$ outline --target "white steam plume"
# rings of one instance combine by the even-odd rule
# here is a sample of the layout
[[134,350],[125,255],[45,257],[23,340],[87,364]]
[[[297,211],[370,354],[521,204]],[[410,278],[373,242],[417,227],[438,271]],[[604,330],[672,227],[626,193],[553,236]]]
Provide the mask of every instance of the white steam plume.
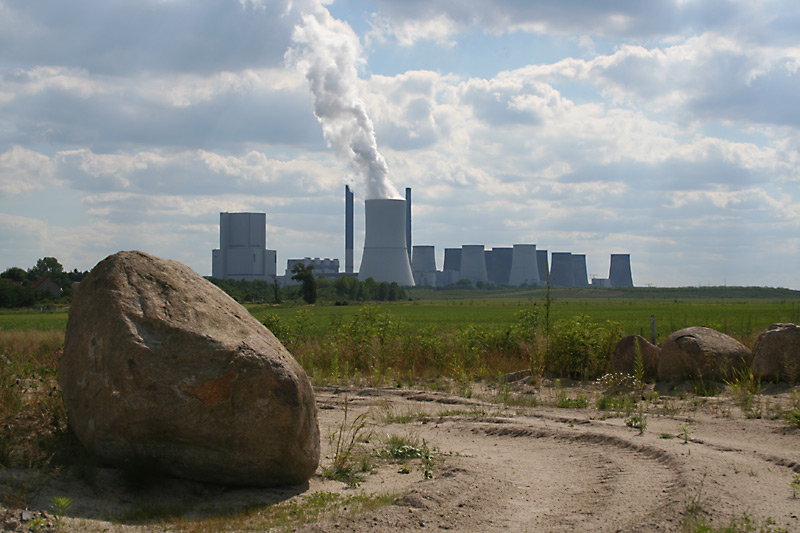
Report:
[[303,14],[302,23],[295,27],[292,38],[294,44],[286,55],[287,61],[305,72],[315,103],[315,115],[322,126],[325,139],[366,181],[366,199],[402,198],[388,177],[388,168],[385,160],[378,150],[373,124],[358,93],[357,65],[360,61],[361,46],[358,38],[347,23],[333,18],[324,6],[318,5],[313,14]]

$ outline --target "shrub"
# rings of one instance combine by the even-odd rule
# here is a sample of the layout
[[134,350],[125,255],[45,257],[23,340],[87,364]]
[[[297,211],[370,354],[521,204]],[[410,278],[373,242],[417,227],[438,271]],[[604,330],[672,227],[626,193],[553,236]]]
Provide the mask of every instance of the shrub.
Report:
[[605,373],[608,367],[609,355],[614,345],[620,337],[618,324],[608,321],[605,326],[601,326],[594,322],[587,316],[582,315],[566,321],[561,321],[555,324],[549,340],[549,346],[544,359],[545,371],[555,376],[583,379],[593,379]]

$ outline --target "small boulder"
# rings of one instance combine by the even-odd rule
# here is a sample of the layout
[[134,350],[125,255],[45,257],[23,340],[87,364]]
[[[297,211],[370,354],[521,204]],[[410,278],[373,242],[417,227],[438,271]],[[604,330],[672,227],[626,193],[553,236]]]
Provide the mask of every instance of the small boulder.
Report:
[[319,462],[319,432],[313,391],[305,372],[269,330],[220,289],[184,265],[138,252],[120,252],[101,261],[82,282],[71,306],[58,379],[72,429],[85,448],[110,465],[124,465],[127,461],[147,459],[167,474],[200,481],[234,485],[269,486],[304,483],[314,474]]
[[621,339],[614,348],[611,355],[611,367],[616,372],[620,372],[631,375],[635,375],[637,352],[641,354],[645,379],[655,380],[657,377],[661,348],[652,344],[643,337],[639,335],[629,335]]
[[794,383],[800,380],[800,326],[790,323],[771,324],[767,330],[761,333],[756,340],[754,349],[753,368],[754,374],[764,379]]
[[752,361],[752,354],[748,348],[732,337],[712,329],[704,327],[689,327],[672,333],[662,344],[658,368],[658,375],[660,380],[695,379],[711,379],[716,380],[730,378],[734,370],[748,368]]

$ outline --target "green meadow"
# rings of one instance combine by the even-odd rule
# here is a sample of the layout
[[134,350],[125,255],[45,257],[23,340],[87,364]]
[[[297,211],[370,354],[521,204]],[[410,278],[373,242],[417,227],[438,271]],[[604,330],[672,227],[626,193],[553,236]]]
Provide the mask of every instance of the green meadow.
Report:
[[[675,330],[691,326],[706,326],[746,341],[774,322],[798,322],[800,318],[800,299],[744,298],[651,298],[552,298],[549,307],[550,322],[554,323],[586,315],[597,323],[615,322],[623,335],[638,334],[650,338],[652,316],[655,322],[657,338],[659,342]],[[419,300],[374,304],[397,321],[400,331],[407,334],[424,329],[458,330],[470,325],[502,329],[512,325],[521,309],[535,309],[543,321],[548,311],[546,298],[473,298],[453,299]],[[269,314],[277,315],[283,321],[306,321],[306,334],[310,336],[324,335],[335,325],[350,320],[363,305],[351,303],[347,305],[288,306],[250,305],[248,310],[261,321]]]
[[44,331],[65,330],[68,316],[68,309],[63,309],[55,311],[47,310],[43,311],[26,309],[24,310],[0,310],[0,332],[7,331],[23,331],[27,330],[40,331]]
[[[366,305],[375,306],[392,318],[401,334],[410,334],[423,330],[458,331],[470,325],[502,330],[513,324],[521,309],[534,309],[542,322],[548,318],[551,324],[585,315],[598,323],[614,322],[622,335],[639,334],[650,338],[650,316],[654,317],[658,343],[675,330],[690,326],[704,326],[716,329],[748,343],[761,331],[771,324],[781,322],[800,323],[800,291],[780,289],[721,287],[672,289],[638,288],[622,290],[596,289],[553,289],[547,306],[548,293],[543,289],[519,290],[462,290],[436,291],[429,289],[412,289],[409,301],[374,303],[348,302],[347,306],[326,302],[311,306],[289,303],[277,305],[265,304],[245,304],[249,311],[262,322],[269,314],[288,324],[300,324],[304,336],[319,337],[327,334],[338,325],[352,320],[358,311]],[[65,309],[0,311],[0,331],[34,330],[39,331],[65,330],[69,310]]]

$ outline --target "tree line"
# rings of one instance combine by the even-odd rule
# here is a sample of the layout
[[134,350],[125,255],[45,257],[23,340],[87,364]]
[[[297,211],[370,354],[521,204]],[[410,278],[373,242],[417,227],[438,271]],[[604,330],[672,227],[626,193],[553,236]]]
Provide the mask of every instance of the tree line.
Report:
[[[395,282],[377,282],[371,278],[361,281],[351,276],[342,276],[334,280],[313,275],[313,266],[299,263],[293,267],[293,278],[298,284],[281,287],[276,277],[271,281],[258,280],[254,281],[209,278],[209,280],[239,302],[277,302],[302,300],[310,304],[319,301],[343,303],[359,301],[391,301],[402,300],[408,297],[406,291]],[[73,292],[72,284],[81,281],[89,271],[66,271],[56,257],[43,257],[31,268],[10,267],[0,274],[0,308],[30,307],[50,303],[71,303]],[[47,275],[60,289],[60,295],[56,296],[40,289],[35,288],[34,284]]]
[[371,278],[362,281],[350,276],[341,276],[334,280],[323,277],[318,277],[313,274],[313,265],[294,264],[292,280],[299,281],[297,285],[280,286],[276,277],[272,282],[209,278],[209,280],[239,302],[265,302],[278,303],[303,299],[307,303],[314,303],[318,301],[344,303],[362,301],[394,301],[407,299],[407,292],[395,282],[377,282]]
[[[68,303],[72,297],[72,283],[80,281],[87,275],[88,271],[81,272],[76,269],[70,272],[65,271],[63,267],[55,257],[45,257],[38,260],[36,264],[26,270],[19,267],[10,267],[0,274],[0,308],[28,307],[45,303]],[[35,283],[46,276],[50,278],[60,289],[60,295],[56,296],[48,292],[34,287]]]

